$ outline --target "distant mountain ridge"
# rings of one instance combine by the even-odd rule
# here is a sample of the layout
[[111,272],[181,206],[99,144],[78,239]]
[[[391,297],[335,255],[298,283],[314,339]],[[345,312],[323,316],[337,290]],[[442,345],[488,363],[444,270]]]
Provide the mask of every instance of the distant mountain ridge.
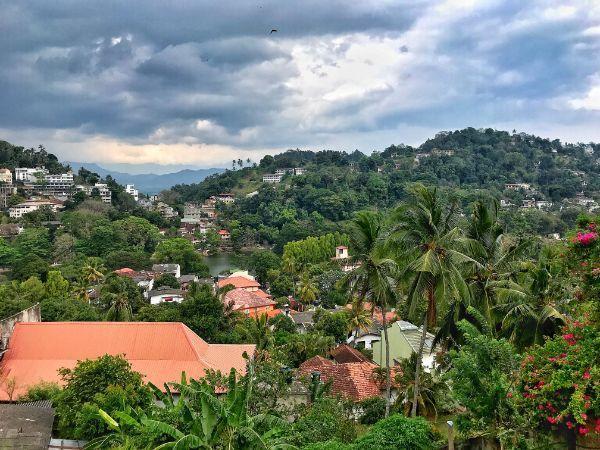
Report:
[[133,174],[106,169],[95,163],[69,162],[68,163],[76,173],[82,166],[89,170],[96,173],[102,177],[109,175],[113,177],[119,184],[134,184],[137,189],[141,192],[150,194],[154,194],[178,184],[186,184],[199,183],[207,177],[211,175],[223,172],[225,170],[219,168],[197,169],[186,169],[171,173],[163,174],[155,174],[151,173],[145,174]]

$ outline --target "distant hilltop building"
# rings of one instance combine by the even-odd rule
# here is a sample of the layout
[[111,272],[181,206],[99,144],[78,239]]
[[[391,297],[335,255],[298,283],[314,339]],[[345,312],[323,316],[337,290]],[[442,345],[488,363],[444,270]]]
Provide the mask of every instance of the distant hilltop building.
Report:
[[263,176],[262,181],[266,183],[280,183],[283,177],[283,174],[266,174],[264,175]]
[[49,207],[52,211],[56,212],[63,207],[63,202],[56,200],[28,200],[9,208],[9,216],[12,218],[21,218],[25,214],[36,211],[41,207],[45,206]]
[[93,186],[87,185],[79,185],[75,186],[75,190],[79,192],[83,192],[90,197],[94,192],[95,188],[97,190],[100,197],[103,202],[109,204],[111,203],[111,192],[107,184],[103,183],[97,183]]
[[12,173],[9,169],[5,168],[1,168],[0,171],[0,182],[3,183],[8,184],[12,184],[13,176],[12,178]]
[[138,189],[135,188],[134,184],[127,184],[125,190],[125,192],[129,194],[133,197],[136,202],[139,200],[139,193]]
[[532,186],[528,183],[508,183],[506,184],[505,185],[505,189],[510,190],[530,190]]
[[15,168],[15,181],[35,183],[38,179],[48,174],[50,172],[42,166],[41,167],[29,168]]

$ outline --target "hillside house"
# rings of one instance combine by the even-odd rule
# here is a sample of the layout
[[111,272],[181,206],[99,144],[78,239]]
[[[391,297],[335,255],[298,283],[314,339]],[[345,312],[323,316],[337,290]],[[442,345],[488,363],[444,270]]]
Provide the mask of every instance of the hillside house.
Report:
[[9,184],[13,185],[12,184],[13,178],[12,173],[9,169],[5,168],[0,168],[0,183]]
[[529,209],[530,208],[536,208],[536,203],[535,199],[524,199],[522,202],[521,208]]
[[134,184],[127,184],[125,188],[125,192],[129,194],[133,197],[136,202],[139,200],[139,193],[138,189],[135,188]]
[[215,196],[214,197],[215,200],[226,204],[231,204],[235,202],[235,198],[233,194],[231,193],[222,193]]
[[156,289],[152,290],[148,292],[148,297],[152,305],[155,305],[166,302],[168,303],[173,302],[180,303],[184,300],[185,290],[172,288],[168,286],[161,286]]
[[[419,346],[422,333],[422,328],[408,322],[399,319],[388,327],[388,333],[390,344],[390,362],[395,365],[408,358],[414,353],[419,352]],[[434,334],[427,333],[422,356],[422,365],[426,370],[430,370],[434,367],[435,353],[439,348],[433,348]],[[373,344],[373,359],[377,364],[381,366],[385,364],[385,337],[382,330],[380,341]]]
[[231,306],[233,311],[237,311],[251,317],[256,317],[265,314],[269,317],[272,317],[281,313],[281,311],[276,308],[277,303],[267,294],[262,291],[248,291],[242,288],[236,288],[226,293],[223,300],[224,303]]
[[30,168],[23,167],[21,168],[15,168],[15,181],[26,183],[37,183],[38,179],[48,174],[49,172],[45,167],[41,166],[40,167]]
[[[151,382],[162,390],[165,383],[180,381],[182,372],[190,378],[198,379],[204,377],[207,370],[218,370],[226,374],[233,368],[242,374],[246,371],[246,361],[242,354],[253,355],[255,345],[221,344],[208,344],[181,322],[39,322],[35,323],[17,323],[8,345],[8,349],[0,363],[0,372],[9,373],[16,383],[15,397],[26,393],[29,387],[42,382],[64,383],[58,372],[60,367],[73,368],[79,360],[91,359],[106,355],[124,355],[134,370],[142,373],[145,382]],[[8,400],[5,378],[0,380],[0,401]]]
[[263,176],[262,181],[266,183],[280,183],[283,177],[283,174],[266,174],[264,175]]
[[506,184],[505,185],[505,189],[510,190],[531,190],[531,185],[528,183],[508,183]]
[[111,192],[107,184],[103,183],[96,183],[92,186],[88,185],[76,185],[75,190],[79,192],[84,192],[87,196],[91,196],[94,192],[98,192],[101,199],[104,203],[110,204],[112,199]]
[[181,266],[178,264],[154,264],[152,267],[152,271],[159,275],[167,274],[171,274],[178,278],[181,276]]
[[53,212],[57,212],[59,210],[63,208],[63,202],[58,200],[52,199],[46,200],[29,200],[18,204],[14,206],[9,208],[9,216],[12,218],[21,218],[25,214],[36,211],[42,207],[46,207],[50,208]]
[[260,284],[252,277],[237,275],[233,275],[226,278],[220,279],[217,283],[217,288],[220,289],[230,285],[235,288],[240,288],[245,290],[249,292],[257,292],[260,288]]
[[229,231],[224,229],[222,229],[218,231],[218,233],[222,241],[228,241],[231,239],[231,235]]

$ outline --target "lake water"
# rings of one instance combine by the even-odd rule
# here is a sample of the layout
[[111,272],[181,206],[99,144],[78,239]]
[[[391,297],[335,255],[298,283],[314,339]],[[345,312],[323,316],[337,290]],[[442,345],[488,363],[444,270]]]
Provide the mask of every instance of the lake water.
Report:
[[209,256],[205,256],[203,260],[208,265],[210,272],[211,276],[217,276],[221,271],[228,270],[237,269],[233,263],[233,255],[228,253],[217,253],[219,254]]

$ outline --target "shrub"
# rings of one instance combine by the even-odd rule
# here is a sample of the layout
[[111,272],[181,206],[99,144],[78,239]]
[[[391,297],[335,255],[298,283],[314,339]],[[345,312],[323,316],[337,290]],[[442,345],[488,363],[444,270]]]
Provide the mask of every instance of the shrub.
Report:
[[378,422],[364,435],[355,442],[352,448],[358,450],[422,450],[434,448],[434,441],[432,432],[428,423],[424,418],[408,418],[399,414],[395,414]]
[[56,383],[42,381],[39,383],[28,388],[27,393],[19,398],[19,402],[30,402],[46,400],[54,400],[60,392],[61,390],[60,386]]
[[366,399],[359,403],[358,406],[360,408],[361,412],[359,419],[359,423],[367,425],[371,425],[375,423],[383,418],[385,414],[385,409],[386,403],[384,398],[380,397],[374,397],[372,398]]
[[338,441],[333,440],[324,442],[310,444],[301,448],[304,450],[351,450],[352,446],[348,444],[341,443]]
[[65,384],[63,389],[56,397],[56,408],[59,432],[62,436],[80,439],[91,439],[107,432],[106,426],[98,414],[100,408],[110,414],[114,411],[122,409],[124,405],[146,408],[150,406],[152,398],[151,391],[142,383],[142,375],[132,370],[129,362],[120,356],[105,355],[97,359],[79,361],[73,369],[61,368],[59,372]]
[[356,436],[356,426],[353,420],[349,418],[346,410],[343,404],[334,399],[328,398],[323,398],[312,404],[305,413],[292,425],[292,438],[295,444],[300,445],[304,445],[314,443],[322,443],[331,440],[341,441],[346,443],[352,441]]
[[583,436],[593,432],[600,433],[600,369],[597,364],[600,359],[600,334],[595,326],[576,321],[565,326],[562,334],[546,341],[544,345],[531,348],[524,359],[522,365],[520,389],[523,399],[523,409],[533,423],[537,423],[539,429],[563,434],[571,442],[577,435]]

